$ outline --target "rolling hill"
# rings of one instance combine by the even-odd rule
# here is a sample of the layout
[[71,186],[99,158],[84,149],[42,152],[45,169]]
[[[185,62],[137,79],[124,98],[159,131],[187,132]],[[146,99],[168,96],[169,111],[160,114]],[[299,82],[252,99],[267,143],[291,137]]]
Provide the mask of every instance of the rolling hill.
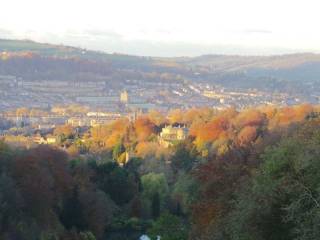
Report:
[[122,54],[111,54],[68,46],[40,43],[28,40],[10,40],[0,39],[0,74],[5,75],[13,75],[27,79],[56,79],[71,80],[77,78],[80,74],[90,75],[92,79],[106,77],[118,80],[132,78],[144,81],[151,78],[159,79],[159,76],[163,74],[169,74],[169,80],[175,79],[179,76],[192,81],[216,81],[220,84],[232,84],[237,83],[237,85],[246,87],[248,82],[253,83],[257,82],[260,84],[262,79],[275,79],[283,81],[316,81],[320,80],[320,55],[310,53],[294,54],[274,56],[241,56],[219,55],[205,55],[197,57],[166,58],[152,57],[141,57]]

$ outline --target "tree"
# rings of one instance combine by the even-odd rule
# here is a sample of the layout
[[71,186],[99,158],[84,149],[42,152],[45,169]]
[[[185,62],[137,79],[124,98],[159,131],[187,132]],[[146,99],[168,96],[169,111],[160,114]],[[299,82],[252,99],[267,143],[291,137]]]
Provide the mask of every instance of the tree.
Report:
[[74,133],[74,131],[71,125],[59,125],[61,126],[57,126],[54,130],[53,134],[56,136],[58,136],[62,138],[62,139],[66,139],[72,137]]
[[95,163],[91,166],[94,172],[93,180],[97,187],[108,195],[115,203],[119,205],[123,205],[130,202],[134,198],[135,194],[139,191],[139,182],[135,174],[131,174],[124,168],[119,167],[117,163],[111,162],[99,164],[99,165]]
[[246,146],[246,145],[251,143],[255,140],[256,140],[258,134],[257,131],[256,127],[252,126],[247,126],[243,128],[242,128],[240,132],[239,132],[237,137],[238,143],[241,146]]
[[192,175],[192,174],[191,174],[184,173],[180,174],[173,188],[172,197],[179,203],[181,208],[180,210],[184,213],[190,213],[191,209],[191,206],[198,200],[200,187],[198,182]]
[[174,109],[170,111],[168,115],[168,118],[171,124],[179,123],[183,123],[183,111],[179,109]]
[[236,128],[241,128],[249,126],[261,126],[265,123],[266,119],[265,120],[265,115],[258,110],[256,109],[248,109],[241,112],[234,118],[233,123],[234,124]]
[[[310,131],[302,128],[292,137],[283,140],[278,146],[268,149],[263,156],[264,161],[257,172],[249,182],[245,184],[242,190],[238,194],[235,204],[235,209],[229,214],[229,230],[232,239],[300,239],[305,240],[318,239],[320,236],[320,231],[318,225],[320,221],[319,214],[320,204],[319,206],[320,194],[319,190],[320,172],[320,165],[318,158],[320,151],[320,133],[318,129],[313,129],[313,133],[309,136]],[[303,136],[298,132],[303,131]]]
[[80,231],[82,231],[88,229],[88,227],[86,221],[84,217],[83,207],[80,201],[79,196],[79,190],[77,186],[75,186],[72,192],[72,195],[65,201],[62,212],[60,218],[61,221],[67,230],[70,230],[74,228]]
[[150,119],[146,117],[140,117],[135,121],[134,125],[136,132],[138,140],[139,141],[145,141],[150,138],[151,135],[155,133],[155,131],[156,127],[154,123],[150,121]]
[[125,150],[123,145],[121,141],[119,141],[114,147],[112,153],[113,159],[116,161],[118,161],[118,159],[120,156],[124,151]]
[[142,188],[143,190],[142,195],[143,199],[147,202],[148,206],[150,203],[150,208],[151,214],[153,218],[157,218],[159,215],[160,209],[162,209],[164,205],[165,199],[167,198],[168,194],[168,184],[164,174],[162,173],[157,174],[155,173],[148,173],[150,174],[143,175],[141,178]]
[[152,211],[152,215],[153,219],[157,219],[160,215],[160,196],[159,192],[155,192],[153,196],[152,197],[152,207],[151,205]]
[[202,125],[202,126],[197,129],[198,130],[196,134],[197,140],[200,141],[206,142],[210,141],[214,141],[218,139],[222,133],[223,135],[225,131],[227,131],[230,126],[230,122],[229,124],[230,119],[227,118],[222,116],[217,116],[211,121]]
[[148,114],[148,116],[151,122],[156,125],[159,126],[165,124],[167,121],[164,115],[159,112],[155,110],[151,110]]
[[23,210],[27,215],[35,219],[38,224],[42,226],[45,225],[53,226],[56,221],[58,220],[57,213],[61,207],[63,197],[71,190],[72,180],[67,168],[67,157],[65,153],[46,146],[40,146],[36,148],[25,152],[14,159],[13,173],[12,175],[23,197],[25,204]]
[[17,224],[22,220],[22,215],[23,199],[13,179],[5,173],[0,174],[0,239],[4,238],[4,235],[16,228]]
[[159,145],[157,143],[153,142],[139,142],[136,147],[136,151],[138,156],[142,158],[150,158],[155,156],[158,149],[159,149]]
[[80,233],[73,229],[64,233],[63,234],[59,239],[64,240],[96,240],[95,236],[90,232],[80,232]]
[[192,145],[188,147],[192,149],[188,149],[185,142],[177,145],[175,149],[175,152],[171,159],[172,166],[175,172],[179,171],[180,170],[187,171],[191,170],[196,160],[196,152]]
[[84,222],[86,223],[87,229],[91,231],[98,239],[102,238],[105,232],[107,227],[111,222],[113,218],[114,213],[117,208],[116,206],[109,198],[104,192],[100,191],[86,190],[88,191],[82,191],[79,196],[79,199],[81,203],[83,215]]
[[162,240],[184,240],[188,239],[188,235],[187,226],[183,223],[181,219],[176,216],[173,215],[168,213],[164,213],[159,217],[157,221],[155,221],[152,227],[148,232],[152,239],[155,240],[157,239],[157,236],[160,236]]

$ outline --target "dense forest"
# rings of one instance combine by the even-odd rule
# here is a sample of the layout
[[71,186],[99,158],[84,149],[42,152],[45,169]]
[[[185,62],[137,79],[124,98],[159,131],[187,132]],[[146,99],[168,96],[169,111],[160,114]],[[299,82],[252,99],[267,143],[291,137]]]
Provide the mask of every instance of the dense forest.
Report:
[[[320,138],[319,106],[300,105],[291,107],[263,107],[238,111],[231,109],[216,111],[208,108],[172,111],[166,116],[154,111],[140,117],[134,123],[123,118],[109,125],[88,129],[80,138],[69,125],[56,128],[54,134],[61,136],[62,142],[72,137],[78,139],[64,150],[58,147],[41,146],[26,148],[17,148],[1,141],[0,150],[0,239],[29,240],[105,240],[137,240],[143,233],[154,239],[159,235],[162,240],[275,240],[305,240],[318,239],[320,235]],[[159,146],[157,136],[164,125],[185,125],[189,130],[188,138],[167,148]],[[128,152],[133,154],[129,161],[124,161]]]

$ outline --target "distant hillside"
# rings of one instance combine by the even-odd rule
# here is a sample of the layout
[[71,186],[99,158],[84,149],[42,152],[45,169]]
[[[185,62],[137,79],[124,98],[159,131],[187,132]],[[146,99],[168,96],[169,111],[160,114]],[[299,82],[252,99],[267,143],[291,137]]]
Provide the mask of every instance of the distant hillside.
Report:
[[320,54],[304,53],[299,54],[293,54],[274,56],[247,56],[227,55],[205,55],[193,58],[189,58],[177,59],[178,62],[192,66],[196,66],[207,67],[214,71],[234,71],[245,70],[254,68],[275,69],[287,69],[296,67],[310,62],[315,63],[320,63]]
[[45,43],[40,43],[28,40],[10,40],[0,39],[0,52],[10,52],[14,53],[29,52],[36,54],[42,57],[68,58],[77,58],[89,60],[109,62],[128,64],[138,62],[136,61],[142,62],[148,59],[143,57],[132,56],[121,54],[109,54],[102,52],[88,50],[69,46],[49,44]]
[[56,56],[73,57],[81,54],[83,50],[77,48],[65,46],[61,46],[43,43],[40,43],[28,40],[10,40],[0,39],[0,51],[5,52],[11,52],[15,53],[22,52],[30,52],[38,54],[44,56]]
[[8,40],[0,39],[0,74],[14,75],[28,79],[61,79],[66,80],[77,79],[85,73],[86,77],[80,77],[80,79],[85,79],[90,76],[91,81],[102,77],[118,80],[128,79],[149,80],[147,79],[159,80],[163,79],[165,73],[170,74],[164,78],[170,80],[181,79],[181,75],[184,79],[193,80],[216,81],[223,84],[235,84],[247,87],[248,83],[255,85],[256,82],[261,83],[261,77],[266,81],[273,78],[288,81],[316,81],[320,80],[320,55],[308,53],[273,56],[239,56],[217,55],[207,55],[196,57],[169,58],[149,57],[142,57],[119,54],[111,54],[83,49],[74,47],[41,43],[27,40]]
[[42,56],[53,57],[61,57],[68,58],[77,57],[85,59],[89,59],[130,63],[135,62],[142,62],[160,66],[173,67],[190,66],[209,67],[213,70],[226,71],[234,71],[246,69],[257,68],[273,69],[290,68],[296,67],[303,64],[311,62],[320,62],[320,54],[305,53],[297,54],[292,54],[273,56],[250,56],[228,55],[205,55],[197,57],[165,58],[155,57],[141,57],[122,54],[111,54],[68,46],[34,42],[30,40],[12,40],[0,39],[0,52],[32,52]]

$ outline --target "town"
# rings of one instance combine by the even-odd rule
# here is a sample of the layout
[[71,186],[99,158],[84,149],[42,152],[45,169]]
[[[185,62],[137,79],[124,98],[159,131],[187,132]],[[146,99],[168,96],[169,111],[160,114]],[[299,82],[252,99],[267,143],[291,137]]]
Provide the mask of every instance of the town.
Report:
[[0,111],[5,111],[23,107],[34,108],[47,109],[57,105],[64,105],[77,104],[87,106],[94,111],[102,111],[118,113],[122,113],[139,110],[146,111],[152,110],[165,111],[176,108],[185,109],[195,107],[206,106],[214,108],[220,108],[235,107],[239,110],[249,106],[270,105],[288,105],[299,104],[305,102],[318,103],[317,97],[306,95],[291,94],[287,92],[273,92],[256,89],[243,89],[236,87],[225,87],[225,86],[202,81],[199,82],[187,80],[164,82],[166,81],[149,81],[127,80],[123,83],[115,86],[109,86],[109,80],[102,79],[99,81],[65,81],[59,80],[27,81],[14,76],[0,75]]
[[[217,111],[230,108],[234,108],[239,110],[259,106],[286,106],[312,100],[282,92],[270,93],[255,89],[228,88],[221,85],[215,85],[202,81],[197,82],[184,80],[168,81],[149,81],[127,80],[121,85],[108,86],[108,81],[103,79],[99,81],[56,81],[52,80],[40,81],[27,81],[14,76],[0,75],[0,81],[0,112],[0,133],[6,142],[17,145],[31,146],[35,144],[53,144],[65,148],[72,145],[75,139],[83,139],[83,135],[88,129],[108,125],[118,120],[125,119],[129,122],[133,122],[145,114],[152,112],[166,115],[175,109],[185,110],[194,108],[205,107]],[[175,140],[184,139],[188,131],[183,125],[179,131],[168,125],[159,136],[159,142],[162,146],[169,147]],[[76,138],[69,139],[67,146],[58,134],[53,133],[62,126],[68,126],[76,131]]]
[[[91,111],[91,108],[78,104],[72,104],[68,106],[55,106],[51,108],[19,108],[8,111],[3,111],[0,115],[0,139],[14,147],[30,148],[39,145],[52,145],[63,150],[68,150],[79,141],[83,143],[89,139],[90,129],[93,131],[101,128],[110,126],[114,123],[124,121],[133,124],[139,119],[143,119],[146,114],[155,114],[163,117],[169,111],[161,109],[162,111],[149,108],[150,104],[141,102],[129,102],[130,96],[126,90],[119,93],[118,100],[114,95],[114,104],[118,107],[116,111]],[[172,146],[177,143],[186,139],[188,135],[188,129],[186,126],[170,125],[164,125],[158,136],[158,144],[165,148]],[[130,157],[135,154],[126,152],[128,161]]]

